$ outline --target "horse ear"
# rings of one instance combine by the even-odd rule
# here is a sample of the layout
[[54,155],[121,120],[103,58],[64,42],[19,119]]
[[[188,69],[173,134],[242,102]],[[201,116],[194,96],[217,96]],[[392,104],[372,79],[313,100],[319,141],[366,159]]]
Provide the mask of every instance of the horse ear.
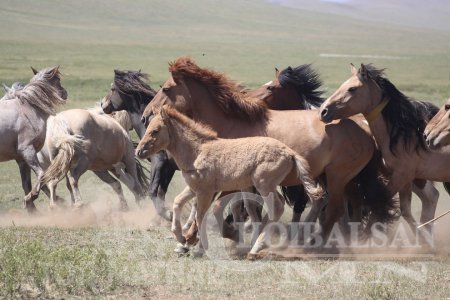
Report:
[[180,84],[183,80],[183,79],[182,75],[178,74],[174,72],[172,72],[172,77],[175,84]]
[[3,88],[6,94],[7,93],[10,91],[10,89],[7,85],[6,87],[6,84],[2,83]]
[[368,75],[367,70],[364,64],[361,64],[361,66],[359,70],[359,73],[363,79],[367,79]]
[[358,74],[358,70],[356,68],[353,64],[354,63],[350,63],[351,72],[353,76],[356,76]]
[[278,68],[275,67],[275,78],[278,78],[279,77],[279,73],[280,73]]
[[162,118],[163,122],[165,122],[169,120],[169,117],[164,106],[163,106],[160,111],[160,114]]
[[34,68],[31,66],[30,67],[35,76],[37,73],[39,72]]
[[59,72],[60,65],[59,65],[55,67],[54,67],[51,72],[52,77],[56,76]]

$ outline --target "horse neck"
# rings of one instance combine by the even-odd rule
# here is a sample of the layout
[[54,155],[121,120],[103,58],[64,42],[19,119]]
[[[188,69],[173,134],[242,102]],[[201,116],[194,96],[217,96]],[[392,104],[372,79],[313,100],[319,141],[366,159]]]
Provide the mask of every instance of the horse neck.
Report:
[[306,109],[304,103],[304,101],[302,97],[296,90],[292,85],[288,85],[287,87],[283,88],[283,94],[272,97],[271,101],[266,102],[268,108],[274,110],[302,110]]
[[129,113],[133,128],[136,132],[139,138],[140,138],[141,140],[144,135],[146,130],[145,126],[141,121],[141,117],[145,109],[146,105],[140,102],[140,97],[147,97],[147,96],[151,98],[153,96],[143,93],[139,93],[141,94],[136,94],[132,96],[127,96],[128,99],[126,99],[128,105],[126,105],[126,111]]
[[209,92],[207,88],[192,80],[187,80],[187,84],[191,95],[189,112],[194,120],[208,125],[210,127],[217,132],[218,136],[222,138],[231,138],[247,136],[251,136],[254,131],[264,126],[263,121],[250,123],[248,120],[241,120],[226,115],[219,106],[213,95]]
[[182,170],[194,170],[194,162],[196,158],[197,158],[201,151],[201,147],[204,142],[200,136],[193,130],[181,124],[177,121],[172,119],[171,124],[168,125],[169,128],[170,142],[167,148],[167,150],[174,159],[178,167]]

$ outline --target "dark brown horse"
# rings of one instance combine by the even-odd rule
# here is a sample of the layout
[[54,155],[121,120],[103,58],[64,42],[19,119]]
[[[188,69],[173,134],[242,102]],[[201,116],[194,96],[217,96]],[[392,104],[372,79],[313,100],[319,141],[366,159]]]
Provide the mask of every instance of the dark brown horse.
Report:
[[[104,112],[109,114],[114,111],[126,110],[129,114],[131,119],[133,128],[141,140],[145,132],[145,126],[140,120],[144,109],[153,98],[156,93],[145,81],[148,80],[148,75],[139,71],[128,71],[114,70],[114,79],[109,92],[102,100],[101,106]],[[165,208],[165,195],[171,180],[177,167],[174,161],[168,157],[164,150],[152,155],[150,159],[151,163],[150,195],[158,215],[170,221],[172,217],[172,213]]]
[[[231,81],[223,74],[199,67],[190,58],[182,57],[170,64],[171,76],[164,84],[153,100],[144,111],[143,118],[148,120],[165,104],[169,104],[195,120],[207,124],[217,131],[219,137],[228,138],[234,138],[250,136],[270,136],[283,142],[305,158],[311,167],[311,175],[316,178],[324,174],[326,178],[329,202],[322,234],[325,238],[344,211],[344,192],[348,182],[358,174],[370,162],[375,147],[373,139],[352,120],[346,119],[326,125],[321,122],[316,111],[281,111],[269,110],[261,100],[251,98],[243,94],[235,82]],[[282,185],[297,185],[301,183],[296,179],[295,174],[291,174],[283,180]]]

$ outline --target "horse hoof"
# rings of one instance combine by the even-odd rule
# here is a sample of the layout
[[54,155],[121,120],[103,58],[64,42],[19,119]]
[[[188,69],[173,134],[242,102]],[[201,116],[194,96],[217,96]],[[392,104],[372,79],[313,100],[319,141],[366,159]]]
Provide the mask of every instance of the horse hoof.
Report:
[[187,244],[191,246],[194,246],[199,242],[199,238],[195,235],[191,236],[190,238],[186,239]]
[[189,247],[186,246],[181,244],[178,244],[176,248],[174,250],[175,253],[181,254],[185,254],[189,252]]
[[247,259],[253,261],[257,260],[258,259],[258,255],[257,253],[253,253],[251,252],[247,254]]
[[203,252],[205,251],[199,250],[195,250],[197,251],[192,251],[192,256],[195,258],[199,258],[203,257],[205,253]]
[[173,212],[169,210],[165,210],[162,215],[162,217],[166,220],[170,222],[172,222],[173,216]]
[[73,204],[73,208],[76,209],[82,209],[80,208],[84,207],[85,204],[82,202],[77,202]]

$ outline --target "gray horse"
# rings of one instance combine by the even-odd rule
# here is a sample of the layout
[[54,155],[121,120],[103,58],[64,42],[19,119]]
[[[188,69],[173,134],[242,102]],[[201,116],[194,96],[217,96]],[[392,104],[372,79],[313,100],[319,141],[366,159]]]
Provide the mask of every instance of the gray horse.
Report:
[[27,195],[24,199],[24,205],[29,211],[33,211],[35,208],[33,201],[38,196],[37,192],[40,188],[40,180],[43,175],[43,171],[38,161],[37,154],[44,145],[46,130],[46,122],[49,116],[56,114],[56,107],[65,103],[67,96],[67,92],[61,85],[59,67],[42,69],[39,73],[33,68],[35,75],[25,87],[21,90],[16,90],[10,95],[11,99],[0,102],[0,135],[3,141],[0,145],[0,162],[12,160],[16,160],[21,170],[21,177],[23,172],[29,172],[30,168],[37,174],[38,179],[36,184],[32,190],[31,184],[23,187]]

